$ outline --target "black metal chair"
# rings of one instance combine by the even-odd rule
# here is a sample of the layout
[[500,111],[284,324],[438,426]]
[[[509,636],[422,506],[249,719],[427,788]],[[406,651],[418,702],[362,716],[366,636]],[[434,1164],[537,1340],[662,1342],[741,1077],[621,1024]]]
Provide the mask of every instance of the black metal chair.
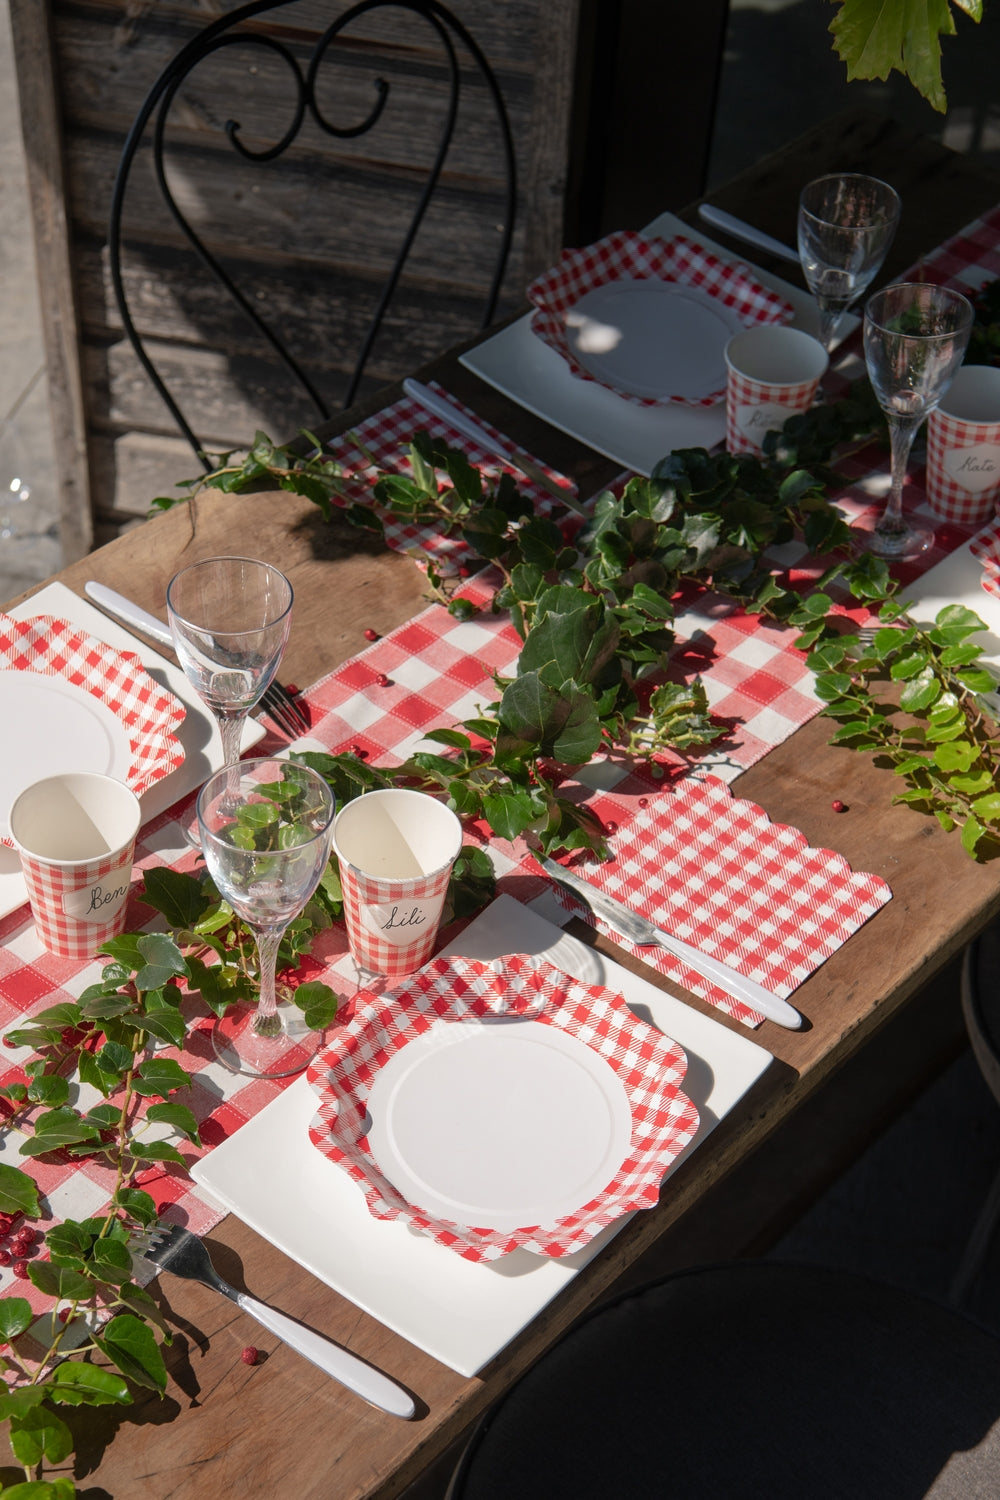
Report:
[[464,71],[484,86],[491,101],[504,167],[503,208],[493,272],[480,324],[483,328],[493,319],[511,245],[516,204],[516,164],[508,113],[493,69],[466,27],[439,0],[359,0],[330,23],[303,58],[303,30],[290,21],[281,36],[254,29],[253,20],[266,12],[283,11],[301,0],[251,0],[205,27],[164,68],[146,98],[127,136],[114,184],[108,244],[111,279],[124,330],[140,362],[200,461],[211,468],[195,431],[153,360],[132,316],[123,273],[123,215],[134,167],[152,121],[152,158],[156,182],[169,213],[202,264],[269,345],[312,402],[320,419],[326,419],[336,407],[317,387],[300,356],[289,350],[282,335],[239,286],[179,205],[168,179],[168,134],[183,85],[197,67],[219,50],[234,46],[256,48],[283,64],[292,91],[290,121],[272,145],[247,146],[238,116],[228,118],[223,127],[231,147],[243,162],[270,163],[296,145],[309,121],[326,135],[346,142],[369,133],[385,115],[392,87],[381,75],[374,80],[374,102],[365,118],[351,125],[337,125],[322,110],[316,91],[325,64],[332,63],[335,42],[350,51],[352,40],[344,34],[358,19],[377,11],[401,11],[424,21],[438,47],[448,88],[436,149],[415,192],[416,202],[401,237],[398,253],[379,293],[340,406],[349,406],[354,400],[375,341],[439,182],[454,138]]
[[480,1422],[452,1478],[446,1500],[632,1500],[939,1500],[967,1500],[1000,1494],[1000,1339],[953,1309],[865,1277],[825,1268],[746,1261],[693,1269],[624,1296],[591,1314],[540,1360]]

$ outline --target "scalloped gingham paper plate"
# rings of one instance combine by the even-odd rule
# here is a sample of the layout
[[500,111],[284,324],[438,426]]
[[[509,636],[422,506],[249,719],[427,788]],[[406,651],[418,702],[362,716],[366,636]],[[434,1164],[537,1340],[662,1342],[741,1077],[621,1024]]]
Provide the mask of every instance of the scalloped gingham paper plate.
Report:
[[724,398],[726,381],[724,351],[730,335],[751,324],[789,322],[795,313],[791,303],[757,281],[746,264],[724,261],[702,246],[678,234],[667,240],[646,237],[631,231],[619,231],[586,248],[564,250],[557,265],[530,284],[527,295],[535,307],[530,330],[561,355],[576,378],[598,382],[625,399],[645,406],[677,402],[691,406],[711,406]]
[[[605,1226],[630,1211],[656,1206],[664,1173],[698,1130],[699,1113],[681,1089],[688,1062],[681,1047],[632,1014],[622,996],[581,982],[523,953],[486,962],[442,956],[386,994],[359,993],[352,1018],[310,1066],[307,1076],[321,1103],[309,1133],[313,1145],[347,1172],[360,1187],[373,1218],[402,1221],[472,1261],[490,1261],[519,1248],[555,1258],[582,1248]],[[536,1190],[534,1162],[521,1171],[519,1157],[548,1151],[547,1131],[566,1131],[560,1113],[569,1096],[590,1115],[579,1123],[595,1146],[592,1160],[567,1166],[566,1179],[582,1184],[604,1159],[611,1177],[597,1190],[591,1180],[584,1198],[546,1222],[505,1228],[466,1225],[412,1203],[384,1171],[411,1187],[428,1153],[386,1150],[386,1138],[405,1129],[407,1114],[420,1104],[419,1088],[390,1119],[393,1100],[377,1087],[382,1069],[395,1069],[411,1043],[420,1059],[448,1057],[453,1027],[460,1027],[481,1052],[496,1044],[498,1070],[509,1066],[511,1042],[548,1026],[569,1040],[549,1050],[553,1063],[546,1086],[544,1062],[531,1097],[510,1094],[504,1109],[486,1097],[465,1115],[445,1089],[432,1125],[438,1137],[425,1193],[438,1204],[447,1193],[462,1202],[461,1183],[474,1183],[476,1144],[496,1158],[490,1137],[503,1139],[514,1179],[494,1189],[505,1198],[490,1217],[505,1223],[519,1194]],[[590,1081],[583,1078],[570,1056],[580,1043],[594,1054]],[[613,1116],[619,1091],[632,1118],[622,1142]],[[390,1161],[377,1161],[372,1142]],[[386,1114],[374,1122],[368,1106]]]
[[66,771],[93,771],[116,777],[138,795],[182,764],[185,751],[175,733],[185,719],[186,707],[149,676],[138,655],[120,652],[54,616],[36,616],[21,621],[5,615],[0,616],[0,708],[5,722],[0,754],[0,784],[3,788],[0,833],[6,840],[8,808],[20,791],[33,782]]

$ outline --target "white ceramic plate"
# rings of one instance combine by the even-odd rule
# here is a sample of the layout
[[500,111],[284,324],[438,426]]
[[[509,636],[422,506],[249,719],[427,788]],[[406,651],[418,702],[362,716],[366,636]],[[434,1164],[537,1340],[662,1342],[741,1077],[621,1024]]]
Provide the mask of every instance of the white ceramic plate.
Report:
[[580,1040],[557,1027],[529,1020],[510,1026],[501,1019],[474,1027],[441,1022],[407,1044],[381,1068],[369,1094],[369,1147],[386,1178],[415,1206],[449,1222],[506,1231],[553,1221],[571,1214],[600,1193],[614,1177],[631,1144],[632,1116],[624,1085],[606,1060]]
[[662,401],[677,397],[698,401],[726,391],[725,347],[730,337],[743,326],[737,311],[698,288],[647,278],[606,283],[583,295],[565,315],[568,342],[580,364],[602,384],[649,400]]
[[[689,407],[676,402],[660,406],[643,406],[618,394],[596,381],[582,381],[575,377],[562,357],[531,332],[531,313],[461,355],[461,363],[528,410],[630,470],[648,475],[658,460],[675,449],[698,446],[710,449],[725,436],[725,408],[722,402],[710,407]],[[737,259],[750,266],[758,280],[787,299],[796,311],[791,325],[815,334],[818,325],[814,302],[809,293],[755,266],[737,252],[722,247],[671,214],[663,214],[645,229],[649,236],[668,238],[681,233],[729,260]]]
[[[54,581],[6,613],[19,621],[46,614],[68,621],[82,632],[118,650],[135,653],[154,680],[184,702],[188,713],[175,734],[186,754],[182,765],[141,794],[143,824],[203,783],[223,763],[221,739],[211,715],[180,669],[63,584]],[[6,915],[28,901],[16,851],[0,844],[0,916]],[[259,741],[267,731],[250,719],[241,745],[244,750]]]
[[[470,1377],[517,1335],[619,1231],[627,1216],[604,1229],[584,1249],[562,1258],[545,1258],[520,1249],[494,1262],[473,1262],[398,1221],[376,1220],[369,1214],[361,1192],[349,1176],[308,1143],[308,1130],[316,1112],[316,1095],[303,1077],[193,1167],[193,1177],[218,1201],[321,1280],[434,1357]],[[700,1112],[699,1130],[670,1171],[704,1140],[767,1069],[773,1058],[760,1045],[718,1023],[580,943],[511,898],[502,896],[465,929],[449,950],[486,960],[517,951],[542,956],[566,973],[623,994],[635,1013],[683,1046],[689,1064],[683,1087]]]

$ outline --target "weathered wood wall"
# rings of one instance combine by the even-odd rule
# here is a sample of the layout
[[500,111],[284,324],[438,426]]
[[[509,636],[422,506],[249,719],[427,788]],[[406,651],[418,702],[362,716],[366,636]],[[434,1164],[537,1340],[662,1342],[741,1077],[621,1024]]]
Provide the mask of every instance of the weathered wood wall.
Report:
[[[245,145],[259,150],[283,134],[295,102],[289,66],[264,46],[228,47],[204,61],[183,86],[174,107],[168,172],[171,189],[210,249],[276,325],[332,406],[337,408],[378,288],[392,260],[438,134],[445,93],[445,68],[426,22],[395,8],[357,23],[324,66],[320,107],[337,124],[355,123],[371,110],[376,76],[390,80],[389,104],[374,131],[353,141],[336,140],[310,122],[290,151],[265,166],[242,161],[225,136],[226,120],[237,119]],[[28,141],[30,175],[40,127],[58,136],[64,165],[67,254],[76,311],[92,509],[98,541],[146,511],[153,496],[196,472],[198,466],[125,339],[110,284],[106,227],[116,169],[127,130],[161,69],[199,29],[233,6],[209,0],[46,0],[56,107]],[[125,279],[134,321],[199,438],[212,450],[243,445],[258,427],[283,440],[317,416],[269,347],[212,283],[159,198],[147,150],[133,172],[124,222]],[[363,392],[405,372],[476,330],[485,302],[502,209],[502,157],[487,93],[470,71],[463,89],[457,135],[438,194],[417,239],[403,285],[372,356]],[[483,48],[498,76],[512,122],[520,181],[517,232],[500,312],[517,307],[529,278],[549,263],[561,242],[578,0],[455,0],[452,8]],[[300,60],[307,59],[314,39],[346,6],[338,0],[300,0],[252,23],[258,35],[276,38]],[[33,97],[40,65],[37,24],[43,0],[11,0],[21,95]],[[54,269],[39,251],[43,297]],[[53,190],[35,174],[36,205]],[[49,348],[50,361],[65,362],[66,350]]]

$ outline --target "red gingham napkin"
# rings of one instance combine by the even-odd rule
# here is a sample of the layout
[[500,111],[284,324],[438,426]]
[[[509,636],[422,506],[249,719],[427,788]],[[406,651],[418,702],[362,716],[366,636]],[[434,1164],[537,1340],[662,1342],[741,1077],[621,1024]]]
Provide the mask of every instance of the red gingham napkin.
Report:
[[[492,1260],[519,1247],[552,1257],[566,1255],[588,1243],[601,1228],[629,1211],[656,1206],[664,1173],[698,1128],[698,1112],[680,1088],[688,1064],[681,1047],[633,1015],[622,997],[597,986],[586,985],[527,955],[513,955],[485,963],[457,957],[440,958],[387,994],[360,993],[353,1018],[309,1068],[308,1076],[321,1101],[310,1135],[314,1145],[358,1182],[373,1217],[400,1220],[473,1261]],[[365,1122],[368,1096],[377,1071],[402,1047],[436,1023],[473,1024],[485,1017],[521,1014],[561,1029],[585,1042],[614,1068],[626,1089],[633,1117],[632,1146],[611,1183],[575,1213],[550,1223],[509,1232],[458,1225],[430,1217],[408,1203],[382,1174],[368,1147]]]
[[154,681],[137,655],[117,650],[82,633],[69,622],[45,615],[22,620],[0,615],[0,671],[23,671],[64,678],[99,699],[121,722],[128,736],[132,757],[126,783],[138,795],[183,763],[184,750],[175,733],[187,714],[184,704]]
[[[742,324],[786,322],[793,316],[792,305],[757,281],[747,265],[737,262],[726,262],[694,242],[678,235],[669,240],[647,239],[631,231],[618,231],[589,247],[564,250],[557,265],[528,286],[528,298],[537,306],[531,322],[532,331],[564,358],[575,376],[589,381],[595,378],[577,361],[566,336],[566,314],[584,294],[612,281],[655,279],[696,287],[736,312]],[[667,400],[695,406],[714,405],[724,394],[724,381],[719,391],[700,399],[672,395]],[[664,402],[615,388],[619,396],[641,405],[658,405]]]
[[[579,871],[588,881],[671,933],[723,961],[785,998],[891,898],[891,888],[875,875],[853,872],[845,860],[833,851],[811,847],[796,828],[771,822],[759,805],[736,797],[716,778],[689,777],[637,813],[627,826],[608,840],[613,859]],[[738,1018],[758,1025],[762,1017],[703,979],[659,947],[635,948],[608,928],[607,933],[654,968]],[[568,909],[579,910],[570,893],[557,886],[557,898]],[[587,921],[600,925],[589,911],[580,911]]]

